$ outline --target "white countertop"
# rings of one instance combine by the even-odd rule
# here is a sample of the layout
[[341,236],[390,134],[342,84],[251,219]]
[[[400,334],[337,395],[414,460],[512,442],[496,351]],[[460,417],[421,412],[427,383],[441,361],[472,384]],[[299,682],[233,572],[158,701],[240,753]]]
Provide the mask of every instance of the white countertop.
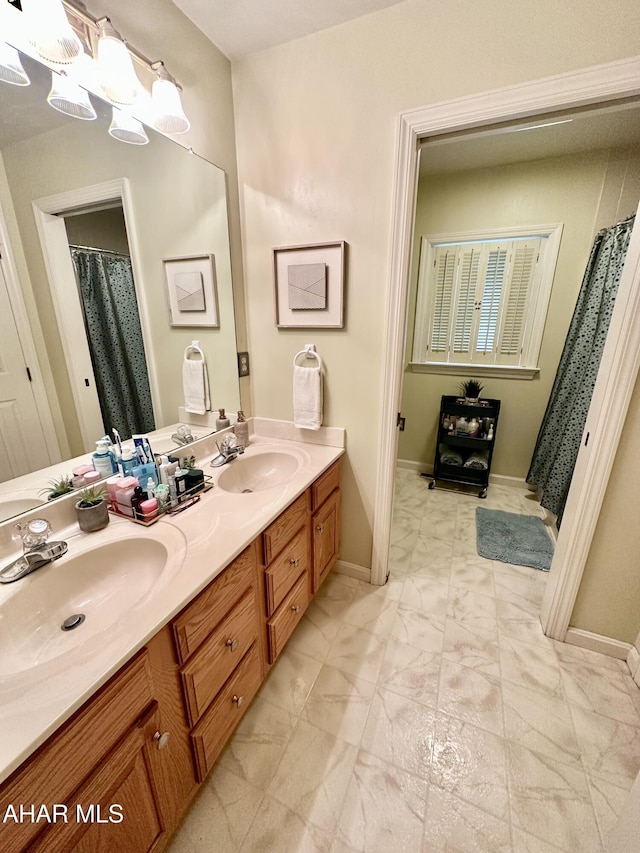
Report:
[[[331,430],[333,446],[319,443],[321,437],[315,434],[310,442],[290,440],[291,430],[285,439],[253,435],[246,454],[258,453],[268,447],[290,449],[303,461],[296,473],[283,485],[249,494],[229,493],[214,485],[227,466],[216,469],[208,467],[213,454],[197,457],[198,465],[213,476],[214,488],[202,495],[199,502],[180,513],[163,518],[149,528],[112,516],[108,527],[99,533],[81,534],[76,525],[55,533],[51,539],[65,539],[70,547],[66,556],[16,583],[0,586],[0,607],[6,605],[12,596],[19,596],[21,585],[37,582],[39,573],[55,571],[67,560],[89,547],[102,535],[105,541],[160,535],[164,530],[182,562],[133,607],[127,608],[111,627],[57,657],[25,671],[0,677],[0,781],[4,780],[130,658],[206,586],[327,468],[344,453],[344,430]],[[0,560],[2,566],[18,555],[16,551]],[[273,434],[277,430],[265,428],[265,432]]]

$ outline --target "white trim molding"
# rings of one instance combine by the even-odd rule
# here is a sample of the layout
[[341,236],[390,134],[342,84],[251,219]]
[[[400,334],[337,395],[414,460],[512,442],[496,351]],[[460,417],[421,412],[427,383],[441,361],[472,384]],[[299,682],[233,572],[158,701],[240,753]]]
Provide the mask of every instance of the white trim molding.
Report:
[[371,569],[360,565],[340,560],[337,560],[334,567],[334,571],[338,574],[348,576],[371,584]]
[[[386,579],[397,446],[396,420],[402,389],[405,323],[417,185],[417,153],[421,137],[475,128],[503,122],[640,96],[640,55],[610,63],[424,107],[399,116],[387,298],[383,382],[380,393],[384,402],[379,439],[380,453],[377,478],[371,582],[382,585]],[[564,641],[575,601],[637,373],[640,356],[640,228],[633,235],[586,429],[591,438],[588,448],[583,447],[577,465],[550,574],[541,617],[545,634]]]
[[539,367],[524,367],[508,365],[487,365],[435,362],[410,362],[408,366],[410,371],[414,373],[453,375],[464,375],[472,371],[474,376],[522,380],[531,380],[539,374]]
[[634,647],[627,643],[605,636],[577,628],[571,627],[567,629],[564,642],[573,645],[609,656],[620,660],[627,661],[629,654]]

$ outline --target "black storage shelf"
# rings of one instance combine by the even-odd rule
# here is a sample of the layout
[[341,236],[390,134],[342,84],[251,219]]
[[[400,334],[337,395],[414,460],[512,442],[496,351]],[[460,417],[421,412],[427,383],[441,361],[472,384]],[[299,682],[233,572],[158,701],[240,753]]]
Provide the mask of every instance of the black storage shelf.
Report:
[[[485,498],[487,493],[493,453],[495,445],[501,401],[496,399],[483,400],[482,404],[468,404],[458,397],[444,395],[441,400],[433,476],[428,488],[434,488],[438,480],[480,487],[479,498]],[[487,469],[440,462],[440,445],[458,449],[463,459],[468,457],[474,452],[482,451],[487,453]],[[475,418],[481,423],[483,437],[470,437],[466,435],[453,433],[443,426],[443,422],[453,417],[456,421],[463,416],[468,422]],[[493,427],[492,439],[488,438],[489,426]]]

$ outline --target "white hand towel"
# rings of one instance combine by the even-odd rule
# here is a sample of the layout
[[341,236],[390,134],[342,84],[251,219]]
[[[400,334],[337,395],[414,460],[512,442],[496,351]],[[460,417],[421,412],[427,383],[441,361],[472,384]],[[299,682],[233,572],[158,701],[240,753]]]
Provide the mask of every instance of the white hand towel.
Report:
[[293,394],[294,426],[300,428],[318,430],[322,424],[323,416],[322,374],[321,367],[302,367],[294,364],[293,383]]
[[194,360],[185,358],[183,362],[183,389],[185,401],[185,410],[191,413],[203,415],[210,409],[209,389],[207,372],[204,360]]

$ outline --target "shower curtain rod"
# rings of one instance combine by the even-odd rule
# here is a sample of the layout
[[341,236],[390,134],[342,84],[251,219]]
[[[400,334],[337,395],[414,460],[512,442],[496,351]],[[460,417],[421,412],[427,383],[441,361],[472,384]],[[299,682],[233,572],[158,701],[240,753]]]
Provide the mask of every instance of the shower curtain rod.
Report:
[[123,257],[130,258],[129,254],[107,249],[85,246],[78,245],[74,244],[69,244],[70,249],[75,249],[79,250],[96,252],[104,254],[108,254]]

